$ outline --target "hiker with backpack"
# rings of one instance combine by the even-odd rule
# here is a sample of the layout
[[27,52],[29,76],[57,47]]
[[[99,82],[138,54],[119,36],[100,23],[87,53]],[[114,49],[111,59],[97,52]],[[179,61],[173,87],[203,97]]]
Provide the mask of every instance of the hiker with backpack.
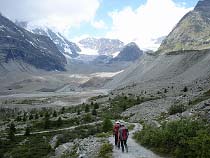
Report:
[[120,122],[118,121],[116,121],[113,128],[113,135],[115,138],[115,146],[119,148],[120,148],[119,138],[118,140],[119,137],[118,134],[120,126]]
[[127,153],[128,151],[127,141],[129,133],[129,132],[127,128],[126,128],[124,124],[121,124],[121,127],[119,128],[118,137],[119,140],[121,145],[122,151],[123,153],[124,151],[124,147],[126,150]]

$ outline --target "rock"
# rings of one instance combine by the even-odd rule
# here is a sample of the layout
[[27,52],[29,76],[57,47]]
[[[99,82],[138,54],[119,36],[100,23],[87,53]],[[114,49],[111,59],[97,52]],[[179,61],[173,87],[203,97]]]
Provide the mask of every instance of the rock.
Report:
[[77,148],[76,151],[77,150],[76,152],[79,156],[81,158],[86,158],[95,157],[97,155],[100,148],[104,139],[102,138],[98,138],[91,136],[90,137],[82,139],[76,139],[72,142],[69,142],[58,146],[55,150],[55,157],[58,158],[62,157],[62,155],[70,153],[74,150],[75,150],[75,147]]
[[153,120],[157,119],[157,117],[159,117],[161,113],[167,113],[168,108],[174,103],[174,99],[170,98],[166,98],[168,99],[161,99],[150,101],[148,101],[130,108],[128,109],[124,112],[122,114],[123,117],[129,117],[129,121],[133,122],[137,122],[142,120],[150,122]]
[[70,142],[68,143],[66,143],[58,146],[55,150],[55,157],[58,158],[62,157],[62,155],[68,152],[71,152],[74,146],[74,143]]
[[50,142],[50,147],[51,145],[52,149],[55,149],[56,146],[59,138],[64,136],[61,134],[58,135],[55,135]]

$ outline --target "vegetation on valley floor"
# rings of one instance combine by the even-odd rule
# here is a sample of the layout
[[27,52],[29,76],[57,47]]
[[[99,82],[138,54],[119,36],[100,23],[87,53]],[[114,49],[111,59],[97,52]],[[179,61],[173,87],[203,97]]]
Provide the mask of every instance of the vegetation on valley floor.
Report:
[[208,123],[206,121],[202,120],[196,120],[184,119],[182,120],[165,123],[161,127],[157,128],[149,126],[145,126],[142,131],[136,133],[134,137],[137,141],[143,145],[156,151],[161,153],[168,154],[174,156],[178,158],[182,157],[191,158],[195,158],[199,157],[206,158],[210,157],[210,127]]
[[[1,134],[0,144],[1,148],[0,149],[1,157],[11,156],[15,157],[22,157],[20,158],[29,157],[33,158],[40,157],[46,157],[54,154],[54,150],[49,143],[55,135],[59,134],[58,141],[57,139],[56,147],[64,143],[73,141],[75,138],[81,139],[85,138],[91,135],[95,135],[97,137],[106,137],[110,135],[110,131],[112,131],[112,124],[111,119],[123,119],[120,115],[122,112],[131,107],[149,100],[160,99],[152,96],[150,97],[146,97],[131,95],[127,95],[123,94],[117,96],[113,98],[107,98],[106,105],[102,103],[97,103],[94,97],[89,104],[82,104],[77,106],[65,107],[59,109],[47,108],[43,108],[39,110],[34,109],[29,112],[24,111],[20,111],[7,118],[9,120],[7,122],[13,121],[14,125],[22,126],[22,129],[17,128],[14,132],[10,132],[12,133],[11,138],[7,137]],[[42,134],[42,133],[35,135],[31,133],[38,131],[49,131],[73,126],[79,126],[73,129],[55,132],[57,131]],[[111,151],[110,145],[106,144],[101,148],[101,153],[108,150]],[[100,120],[104,122],[94,125],[83,125],[89,123],[98,121]],[[15,134],[22,132],[21,133],[25,134],[20,136],[15,136]],[[9,128],[7,129],[6,133],[9,133]],[[100,95],[99,99],[102,97]],[[16,156],[15,155],[18,152]]]

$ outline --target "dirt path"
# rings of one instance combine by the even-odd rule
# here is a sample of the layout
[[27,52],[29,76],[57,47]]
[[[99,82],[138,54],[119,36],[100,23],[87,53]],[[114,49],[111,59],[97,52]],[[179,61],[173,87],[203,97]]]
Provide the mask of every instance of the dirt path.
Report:
[[[130,134],[127,142],[128,146],[128,153],[122,153],[121,149],[119,150],[118,148],[114,147],[113,152],[113,157],[116,158],[162,158],[151,151],[147,149],[135,142],[136,141],[132,138],[134,133],[142,129],[142,127],[141,125],[137,123],[133,123],[135,126],[133,130],[129,132],[131,133]],[[114,144],[114,138],[112,137],[109,138],[110,143]]]
[[[84,124],[76,126],[68,127],[69,128],[64,128],[52,130],[41,131],[35,132],[31,132],[30,135],[34,135],[47,133],[58,132],[59,131],[72,130],[80,126],[87,125],[95,125],[102,122],[103,121],[96,121],[98,122],[87,123],[89,124]],[[25,134],[23,133],[18,133],[20,134],[15,134],[15,136],[22,136]]]

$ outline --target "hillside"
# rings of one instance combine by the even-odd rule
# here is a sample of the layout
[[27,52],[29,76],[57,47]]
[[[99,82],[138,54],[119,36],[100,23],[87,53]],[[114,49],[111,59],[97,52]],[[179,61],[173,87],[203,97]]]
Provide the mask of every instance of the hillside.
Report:
[[196,50],[209,49],[210,47],[210,1],[208,0],[200,0],[196,6],[193,11],[191,11],[185,15],[171,32],[162,43],[159,49],[158,50],[159,53],[165,53],[174,51],[185,50]]

